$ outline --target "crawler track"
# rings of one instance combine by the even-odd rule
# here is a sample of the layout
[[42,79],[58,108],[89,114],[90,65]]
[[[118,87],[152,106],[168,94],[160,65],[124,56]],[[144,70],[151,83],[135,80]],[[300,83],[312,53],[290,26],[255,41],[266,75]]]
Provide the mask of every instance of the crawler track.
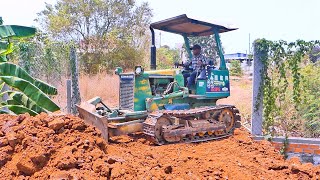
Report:
[[240,117],[238,109],[231,105],[219,105],[215,106],[202,107],[188,110],[164,110],[158,111],[151,113],[144,123],[143,128],[143,132],[150,137],[153,142],[159,145],[174,143],[187,143],[200,142],[219,139],[227,137],[232,135],[234,129],[240,125]]

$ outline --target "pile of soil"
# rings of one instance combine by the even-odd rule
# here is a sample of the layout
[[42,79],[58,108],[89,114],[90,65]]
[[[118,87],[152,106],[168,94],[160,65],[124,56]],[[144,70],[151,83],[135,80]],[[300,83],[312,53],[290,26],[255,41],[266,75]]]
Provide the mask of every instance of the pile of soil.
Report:
[[117,160],[108,157],[106,151],[107,145],[101,137],[100,133],[91,126],[87,126],[81,119],[70,116],[49,116],[46,114],[41,114],[35,117],[31,117],[28,115],[13,116],[9,115],[0,115],[0,170],[1,178],[8,179],[12,179],[16,178],[23,179],[27,178],[34,179],[78,179],[82,177],[85,179],[99,179],[99,177],[110,177],[109,163]]
[[266,141],[258,143],[253,141],[245,130],[236,130],[234,136],[223,140],[192,144],[177,144],[157,146],[146,140],[144,134],[138,134],[126,136],[113,137],[108,145],[101,137],[101,133],[91,126],[85,125],[81,119],[71,116],[50,116],[42,113],[34,118],[27,115],[14,116],[8,115],[0,115],[0,173],[2,179],[320,179],[320,167],[309,164],[301,164],[298,159],[284,160],[282,156]]

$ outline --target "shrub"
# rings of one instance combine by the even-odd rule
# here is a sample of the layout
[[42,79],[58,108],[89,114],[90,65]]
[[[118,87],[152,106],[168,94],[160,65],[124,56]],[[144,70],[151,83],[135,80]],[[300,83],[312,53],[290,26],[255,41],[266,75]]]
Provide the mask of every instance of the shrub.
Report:
[[243,72],[241,66],[241,62],[237,60],[233,60],[229,63],[231,63],[230,71],[230,75],[235,76],[242,76],[243,74]]
[[303,79],[301,83],[302,87],[302,93],[303,101],[299,106],[299,113],[301,117],[304,121],[305,135],[309,137],[319,137],[320,135],[320,98],[319,100],[320,94],[320,62],[313,64],[309,64],[303,68],[302,67],[301,74],[303,75]]

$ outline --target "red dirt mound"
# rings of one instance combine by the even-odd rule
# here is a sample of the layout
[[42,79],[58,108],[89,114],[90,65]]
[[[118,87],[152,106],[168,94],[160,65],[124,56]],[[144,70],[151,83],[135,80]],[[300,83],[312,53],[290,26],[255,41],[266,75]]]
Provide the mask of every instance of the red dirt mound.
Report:
[[71,116],[51,116],[43,114],[34,117],[26,115],[15,116],[5,115],[0,115],[0,179],[320,179],[320,168],[309,164],[301,164],[297,158],[286,162],[279,153],[275,151],[269,142],[265,141],[258,143],[253,141],[245,130],[236,130],[234,136],[223,140],[192,144],[177,144],[161,146],[156,146],[148,142],[142,134],[138,134],[130,136],[113,137],[112,142],[107,145],[103,140],[100,133],[94,127],[84,124],[81,119]]
[[78,179],[82,177],[85,179],[97,179],[100,177],[108,177],[110,172],[109,167],[107,162],[109,159],[106,154],[106,142],[100,137],[100,133],[96,131],[93,127],[85,125],[82,120],[78,118],[70,116],[50,116],[42,114],[35,117],[31,117],[27,115],[14,116],[4,115],[0,115],[0,168],[1,177],[5,179],[31,177],[31,179]]

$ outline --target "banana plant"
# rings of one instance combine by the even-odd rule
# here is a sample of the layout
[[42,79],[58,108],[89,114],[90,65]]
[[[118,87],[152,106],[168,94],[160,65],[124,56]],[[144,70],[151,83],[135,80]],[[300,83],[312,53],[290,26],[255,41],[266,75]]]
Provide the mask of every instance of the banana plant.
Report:
[[[28,113],[31,115],[36,115],[42,112],[53,112],[59,110],[59,106],[50,99],[49,95],[56,95],[58,90],[54,87],[38,79],[32,77],[23,69],[17,65],[12,63],[8,62],[7,55],[13,52],[13,43],[22,39],[25,38],[34,36],[36,32],[36,28],[14,25],[2,25],[2,20],[0,16],[0,90],[2,90],[0,97],[2,100],[0,107],[0,114],[6,113],[9,114],[19,114]],[[7,86],[10,88],[3,88]],[[5,96],[7,98],[2,98]]]

